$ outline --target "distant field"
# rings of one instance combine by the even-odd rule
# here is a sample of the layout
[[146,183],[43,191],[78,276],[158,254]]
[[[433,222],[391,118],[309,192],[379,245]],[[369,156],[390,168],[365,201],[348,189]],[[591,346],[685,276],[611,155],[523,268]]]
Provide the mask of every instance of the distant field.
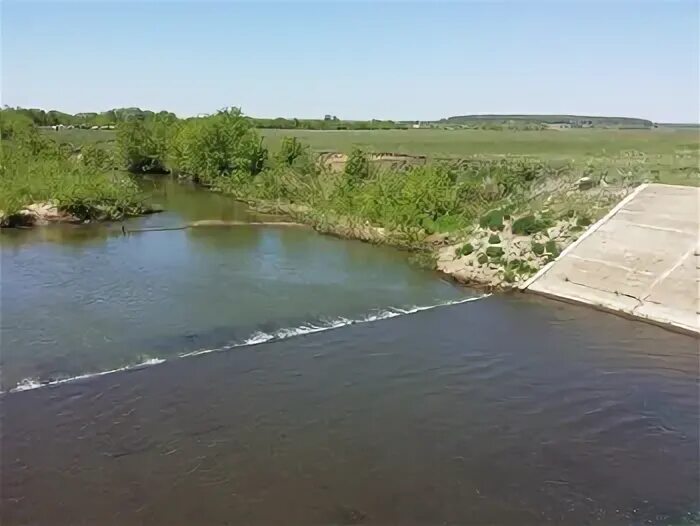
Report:
[[[276,151],[283,136],[295,136],[317,151],[333,151],[348,152],[357,146],[367,151],[400,153],[412,155],[423,155],[433,158],[489,158],[503,156],[527,156],[548,161],[569,161],[582,166],[589,162],[608,165],[617,170],[644,170],[662,182],[699,185],[700,141],[700,129],[660,128],[649,130],[585,129],[533,131],[451,130],[429,129],[354,131],[281,130],[271,129],[260,130],[272,152]],[[92,144],[113,149],[117,133],[109,130],[75,130],[45,130],[46,135],[74,145]]]
[[357,146],[367,150],[379,152],[391,152],[438,157],[467,157],[477,155],[525,155],[545,158],[572,159],[590,156],[602,156],[617,155],[625,151],[637,151],[649,154],[670,154],[682,150],[692,150],[697,152],[700,145],[700,132],[696,130],[612,130],[588,129],[533,131],[447,130],[417,130],[335,131],[293,130],[261,130],[272,150],[283,136],[294,136],[307,143],[316,150],[334,150],[346,152]]
[[[577,158],[591,156],[617,155],[625,151],[636,151],[648,154],[667,154],[682,151],[698,151],[700,147],[700,129],[678,129],[638,130],[611,130],[587,129],[532,131],[452,130],[429,129],[419,130],[330,131],[318,130],[287,130],[265,129],[260,132],[273,151],[284,136],[295,136],[318,151],[335,151],[348,152],[355,146],[374,152],[390,152],[437,157],[465,157],[477,155],[525,155],[546,158]],[[89,130],[73,129],[60,131],[44,130],[47,136],[79,146],[85,144],[97,144],[110,145],[116,140],[116,132],[111,130]]]
[[116,138],[116,131],[112,130],[101,130],[79,129],[63,129],[56,131],[52,129],[41,129],[42,133],[49,138],[53,138],[62,143],[70,143],[77,147],[87,144],[101,144],[107,147],[112,147]]

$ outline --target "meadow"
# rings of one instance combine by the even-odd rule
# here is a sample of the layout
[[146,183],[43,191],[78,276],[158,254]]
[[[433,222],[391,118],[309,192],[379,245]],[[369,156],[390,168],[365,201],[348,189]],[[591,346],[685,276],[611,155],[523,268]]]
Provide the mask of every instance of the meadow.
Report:
[[638,151],[650,155],[672,154],[677,151],[693,150],[697,153],[700,143],[700,130],[677,130],[661,128],[652,130],[585,129],[523,131],[513,130],[456,130],[434,129],[338,131],[332,130],[278,130],[268,129],[260,131],[273,151],[284,136],[292,136],[311,146],[314,150],[348,152],[356,146],[368,151],[383,152],[392,152],[441,158],[468,157],[478,155],[490,156],[523,155],[552,160],[579,159],[592,156],[614,156],[626,151]]
[[[367,152],[388,152],[427,157],[431,160],[452,159],[497,159],[505,157],[519,157],[539,160],[556,165],[566,163],[576,165],[583,171],[591,167],[595,169],[606,167],[613,171],[626,173],[637,172],[643,178],[671,184],[699,185],[700,181],[700,129],[660,127],[655,129],[585,129],[525,131],[519,130],[450,130],[444,129],[370,130],[318,130],[264,129],[259,132],[271,153],[277,152],[284,137],[293,137],[317,152],[335,152],[350,153],[355,147]],[[110,150],[116,148],[116,132],[111,130],[93,130],[65,129],[57,131],[43,129],[43,134],[61,143],[68,143],[77,148],[87,144]]]

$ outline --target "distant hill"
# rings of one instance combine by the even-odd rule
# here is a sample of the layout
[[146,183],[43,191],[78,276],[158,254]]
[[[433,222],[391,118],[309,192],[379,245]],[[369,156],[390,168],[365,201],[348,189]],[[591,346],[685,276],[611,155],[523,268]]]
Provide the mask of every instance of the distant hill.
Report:
[[653,128],[653,122],[645,119],[624,117],[612,117],[569,115],[503,115],[485,114],[483,115],[474,115],[454,116],[443,119],[437,122],[444,124],[462,125],[490,123],[495,124],[506,124],[510,122],[523,122],[539,124],[568,124],[574,127],[604,127],[627,128]]

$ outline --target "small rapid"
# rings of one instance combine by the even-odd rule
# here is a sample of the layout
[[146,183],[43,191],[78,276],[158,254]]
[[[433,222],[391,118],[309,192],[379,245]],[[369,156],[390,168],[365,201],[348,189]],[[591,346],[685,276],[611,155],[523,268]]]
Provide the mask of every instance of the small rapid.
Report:
[[[189,358],[217,352],[258,345],[264,343],[287,339],[299,336],[332,330],[351,325],[373,322],[417,313],[438,308],[472,302],[487,298],[489,294],[462,299],[446,301],[430,305],[407,307],[390,307],[383,309],[377,309],[365,315],[354,318],[339,317],[326,320],[318,320],[293,327],[286,327],[271,332],[257,331],[241,341],[218,347],[201,349],[180,354],[175,359]],[[156,357],[120,367],[102,371],[86,373],[64,378],[54,379],[25,378],[6,392],[15,393],[51,386],[55,386],[72,382],[159,365],[165,363],[169,359]]]

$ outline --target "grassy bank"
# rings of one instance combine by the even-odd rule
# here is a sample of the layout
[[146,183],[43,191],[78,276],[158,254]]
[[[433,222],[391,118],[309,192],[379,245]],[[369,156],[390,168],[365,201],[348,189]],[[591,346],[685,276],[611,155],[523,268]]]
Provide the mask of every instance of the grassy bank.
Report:
[[[576,130],[572,132],[495,132],[473,131],[306,132],[290,136],[262,137],[250,121],[233,108],[208,117],[186,120],[131,121],[119,127],[114,158],[134,172],[168,171],[232,195],[261,210],[283,212],[328,233],[425,251],[437,267],[465,282],[499,286],[518,283],[543,266],[635,186],[644,181],[697,182],[697,143],[688,135],[677,132]],[[417,153],[396,142],[378,149],[376,137],[413,138],[425,154],[434,142],[449,150],[445,137],[484,137],[493,133],[512,138],[511,145],[518,141],[520,155],[497,154],[503,146],[483,147],[490,141],[482,141],[478,155],[439,158],[436,154],[418,162],[382,163],[367,152],[388,149]],[[298,137],[334,137],[334,149],[350,151],[338,164],[318,155],[319,143],[307,144]],[[374,137],[374,148],[361,149],[362,137]],[[655,156],[626,148],[632,145],[645,145]],[[600,137],[620,137],[615,150]],[[537,152],[559,148],[558,155],[543,156]],[[595,157],[591,152],[613,151],[614,155]],[[342,136],[350,142],[340,145]]]
[[[587,130],[541,131],[434,130],[334,131],[265,130],[262,135],[237,109],[230,109],[209,117],[179,120],[168,117],[127,121],[119,125],[115,141],[82,145],[82,151],[136,173],[170,172],[232,195],[262,210],[284,212],[327,233],[423,250],[438,267],[464,281],[498,285],[522,281],[551,259],[635,186],[644,181],[689,184],[698,184],[698,136],[695,130]],[[426,155],[418,162],[380,163],[369,152],[390,152]],[[325,150],[346,152],[339,163],[317,154]],[[75,152],[74,143],[65,148]]]
[[80,156],[74,156],[70,150],[62,148],[40,136],[32,127],[17,123],[4,122],[2,129],[3,136],[0,151],[0,225],[5,226],[34,224],[32,223],[55,220],[120,219],[126,216],[140,214],[147,210],[144,200],[133,180],[126,174],[113,171],[109,158],[87,147]]

